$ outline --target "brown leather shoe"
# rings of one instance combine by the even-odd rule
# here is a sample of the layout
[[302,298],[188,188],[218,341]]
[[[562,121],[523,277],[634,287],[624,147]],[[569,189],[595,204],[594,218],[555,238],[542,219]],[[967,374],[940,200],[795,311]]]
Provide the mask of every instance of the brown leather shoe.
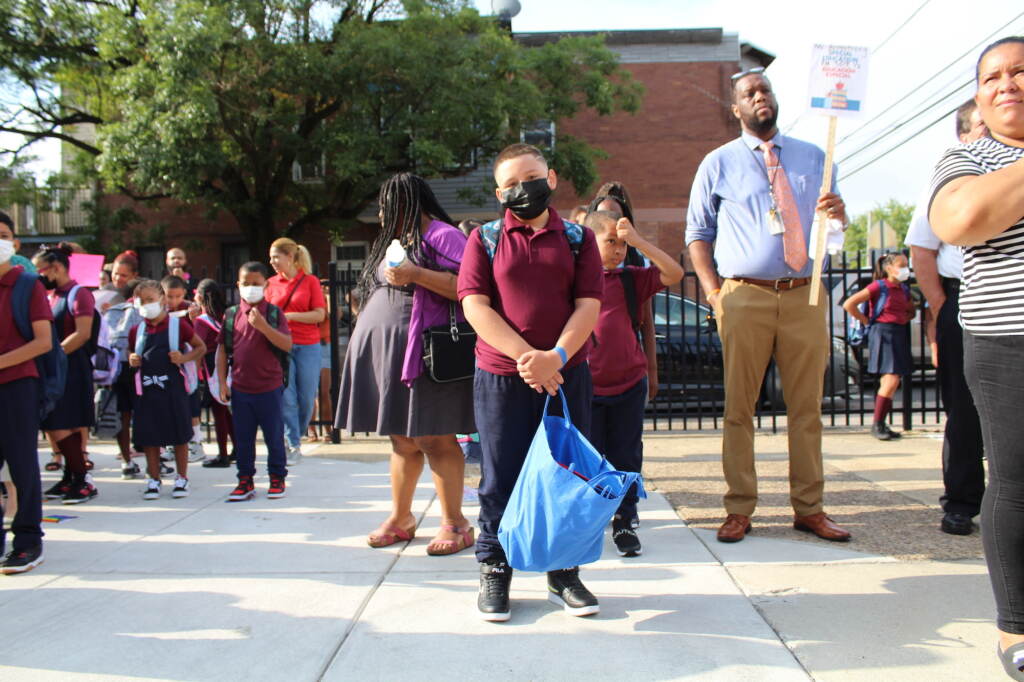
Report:
[[751,529],[750,517],[739,514],[728,514],[726,519],[717,532],[717,540],[721,542],[734,543],[743,540],[745,536]]
[[831,541],[844,542],[849,541],[851,537],[850,533],[836,524],[823,511],[819,513],[807,516],[795,516],[793,527],[797,530],[813,533],[820,538]]

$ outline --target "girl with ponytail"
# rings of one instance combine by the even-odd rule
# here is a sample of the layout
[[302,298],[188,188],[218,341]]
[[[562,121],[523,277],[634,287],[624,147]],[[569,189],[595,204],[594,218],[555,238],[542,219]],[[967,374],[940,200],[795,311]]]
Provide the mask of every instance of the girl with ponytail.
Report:
[[319,386],[321,357],[319,324],[326,318],[326,303],[318,278],[311,274],[312,264],[308,249],[289,238],[283,237],[272,242],[270,250],[270,262],[277,274],[267,281],[264,298],[280,308],[288,321],[293,343],[290,353],[289,377],[283,396],[285,442],[289,465],[297,464],[301,456],[301,437],[305,433],[312,415]]

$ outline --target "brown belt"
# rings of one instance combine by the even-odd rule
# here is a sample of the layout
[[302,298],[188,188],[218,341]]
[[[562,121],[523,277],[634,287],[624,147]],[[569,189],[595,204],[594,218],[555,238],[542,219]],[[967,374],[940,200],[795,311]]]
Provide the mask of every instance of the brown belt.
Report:
[[759,286],[771,288],[777,291],[793,289],[804,286],[810,283],[811,277],[793,278],[786,278],[775,280],[764,280],[746,277],[733,277],[732,279],[742,282]]

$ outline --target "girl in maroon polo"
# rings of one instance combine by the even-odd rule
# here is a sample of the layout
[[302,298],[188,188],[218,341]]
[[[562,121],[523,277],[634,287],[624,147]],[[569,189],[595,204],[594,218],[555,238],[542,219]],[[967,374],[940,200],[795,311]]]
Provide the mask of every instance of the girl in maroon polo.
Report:
[[[132,419],[132,432],[135,449],[145,452],[149,478],[143,497],[148,500],[160,498],[161,488],[161,470],[160,449],[167,443],[173,444],[177,472],[172,497],[181,498],[191,493],[187,476],[188,456],[187,444],[192,434],[191,408],[182,367],[204,356],[206,348],[187,319],[169,317],[161,283],[146,279],[135,288],[136,301],[144,321],[129,332],[129,359],[136,394]],[[177,347],[171,347],[171,324],[178,327]],[[192,349],[184,353],[185,344]]]
[[[93,386],[90,344],[95,306],[93,295],[88,288],[79,286],[68,274],[72,249],[65,242],[56,246],[45,247],[34,259],[43,286],[51,291],[50,300],[58,335],[67,358],[67,377],[65,391],[50,414],[43,420],[41,427],[52,439],[64,460],[64,473],[60,481],[45,492],[46,499],[61,499],[65,505],[86,502],[98,493],[88,473],[81,430],[94,425]],[[73,300],[69,297],[74,289]]]
[[203,361],[201,370],[202,376],[206,377],[207,393],[206,403],[213,415],[216,435],[219,451],[217,456],[203,462],[203,468],[226,468],[231,465],[228,448],[229,440],[233,447],[234,437],[232,415],[227,406],[221,402],[219,386],[216,381],[216,371],[215,360],[218,337],[222,328],[226,305],[224,294],[219,284],[211,279],[202,279],[195,290],[195,299],[200,308],[200,313],[195,320],[195,330],[207,347],[207,353]]
[[[10,265],[15,249],[12,241],[0,239],[0,405],[4,405],[0,412],[0,464],[5,462],[18,499],[18,507],[11,525],[14,537],[10,553],[0,561],[0,574],[14,574],[28,571],[43,562],[41,519],[42,515],[40,474],[38,461],[37,438],[39,427],[39,376],[35,358],[51,350],[52,315],[43,286],[37,281],[26,287],[28,301],[14,301],[15,287],[20,278],[36,278],[26,274],[23,267]],[[14,317],[16,304],[26,311],[32,338],[24,338],[18,330]],[[5,531],[0,523],[0,557],[5,550]]]

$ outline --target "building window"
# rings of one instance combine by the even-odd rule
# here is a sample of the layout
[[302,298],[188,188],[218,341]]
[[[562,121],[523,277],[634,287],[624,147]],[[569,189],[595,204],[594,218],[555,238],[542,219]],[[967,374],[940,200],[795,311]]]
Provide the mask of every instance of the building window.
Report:
[[536,122],[532,125],[524,127],[521,131],[521,142],[532,145],[544,150],[553,151],[555,144],[555,122],[548,120],[542,120]]
[[300,153],[295,161],[293,161],[292,170],[293,181],[299,183],[314,183],[323,182],[326,163],[326,158],[323,153],[315,154],[304,154]]
[[339,273],[344,280],[351,271],[351,278],[357,278],[363,267],[367,258],[370,244],[366,241],[341,242],[333,246],[334,257]]

